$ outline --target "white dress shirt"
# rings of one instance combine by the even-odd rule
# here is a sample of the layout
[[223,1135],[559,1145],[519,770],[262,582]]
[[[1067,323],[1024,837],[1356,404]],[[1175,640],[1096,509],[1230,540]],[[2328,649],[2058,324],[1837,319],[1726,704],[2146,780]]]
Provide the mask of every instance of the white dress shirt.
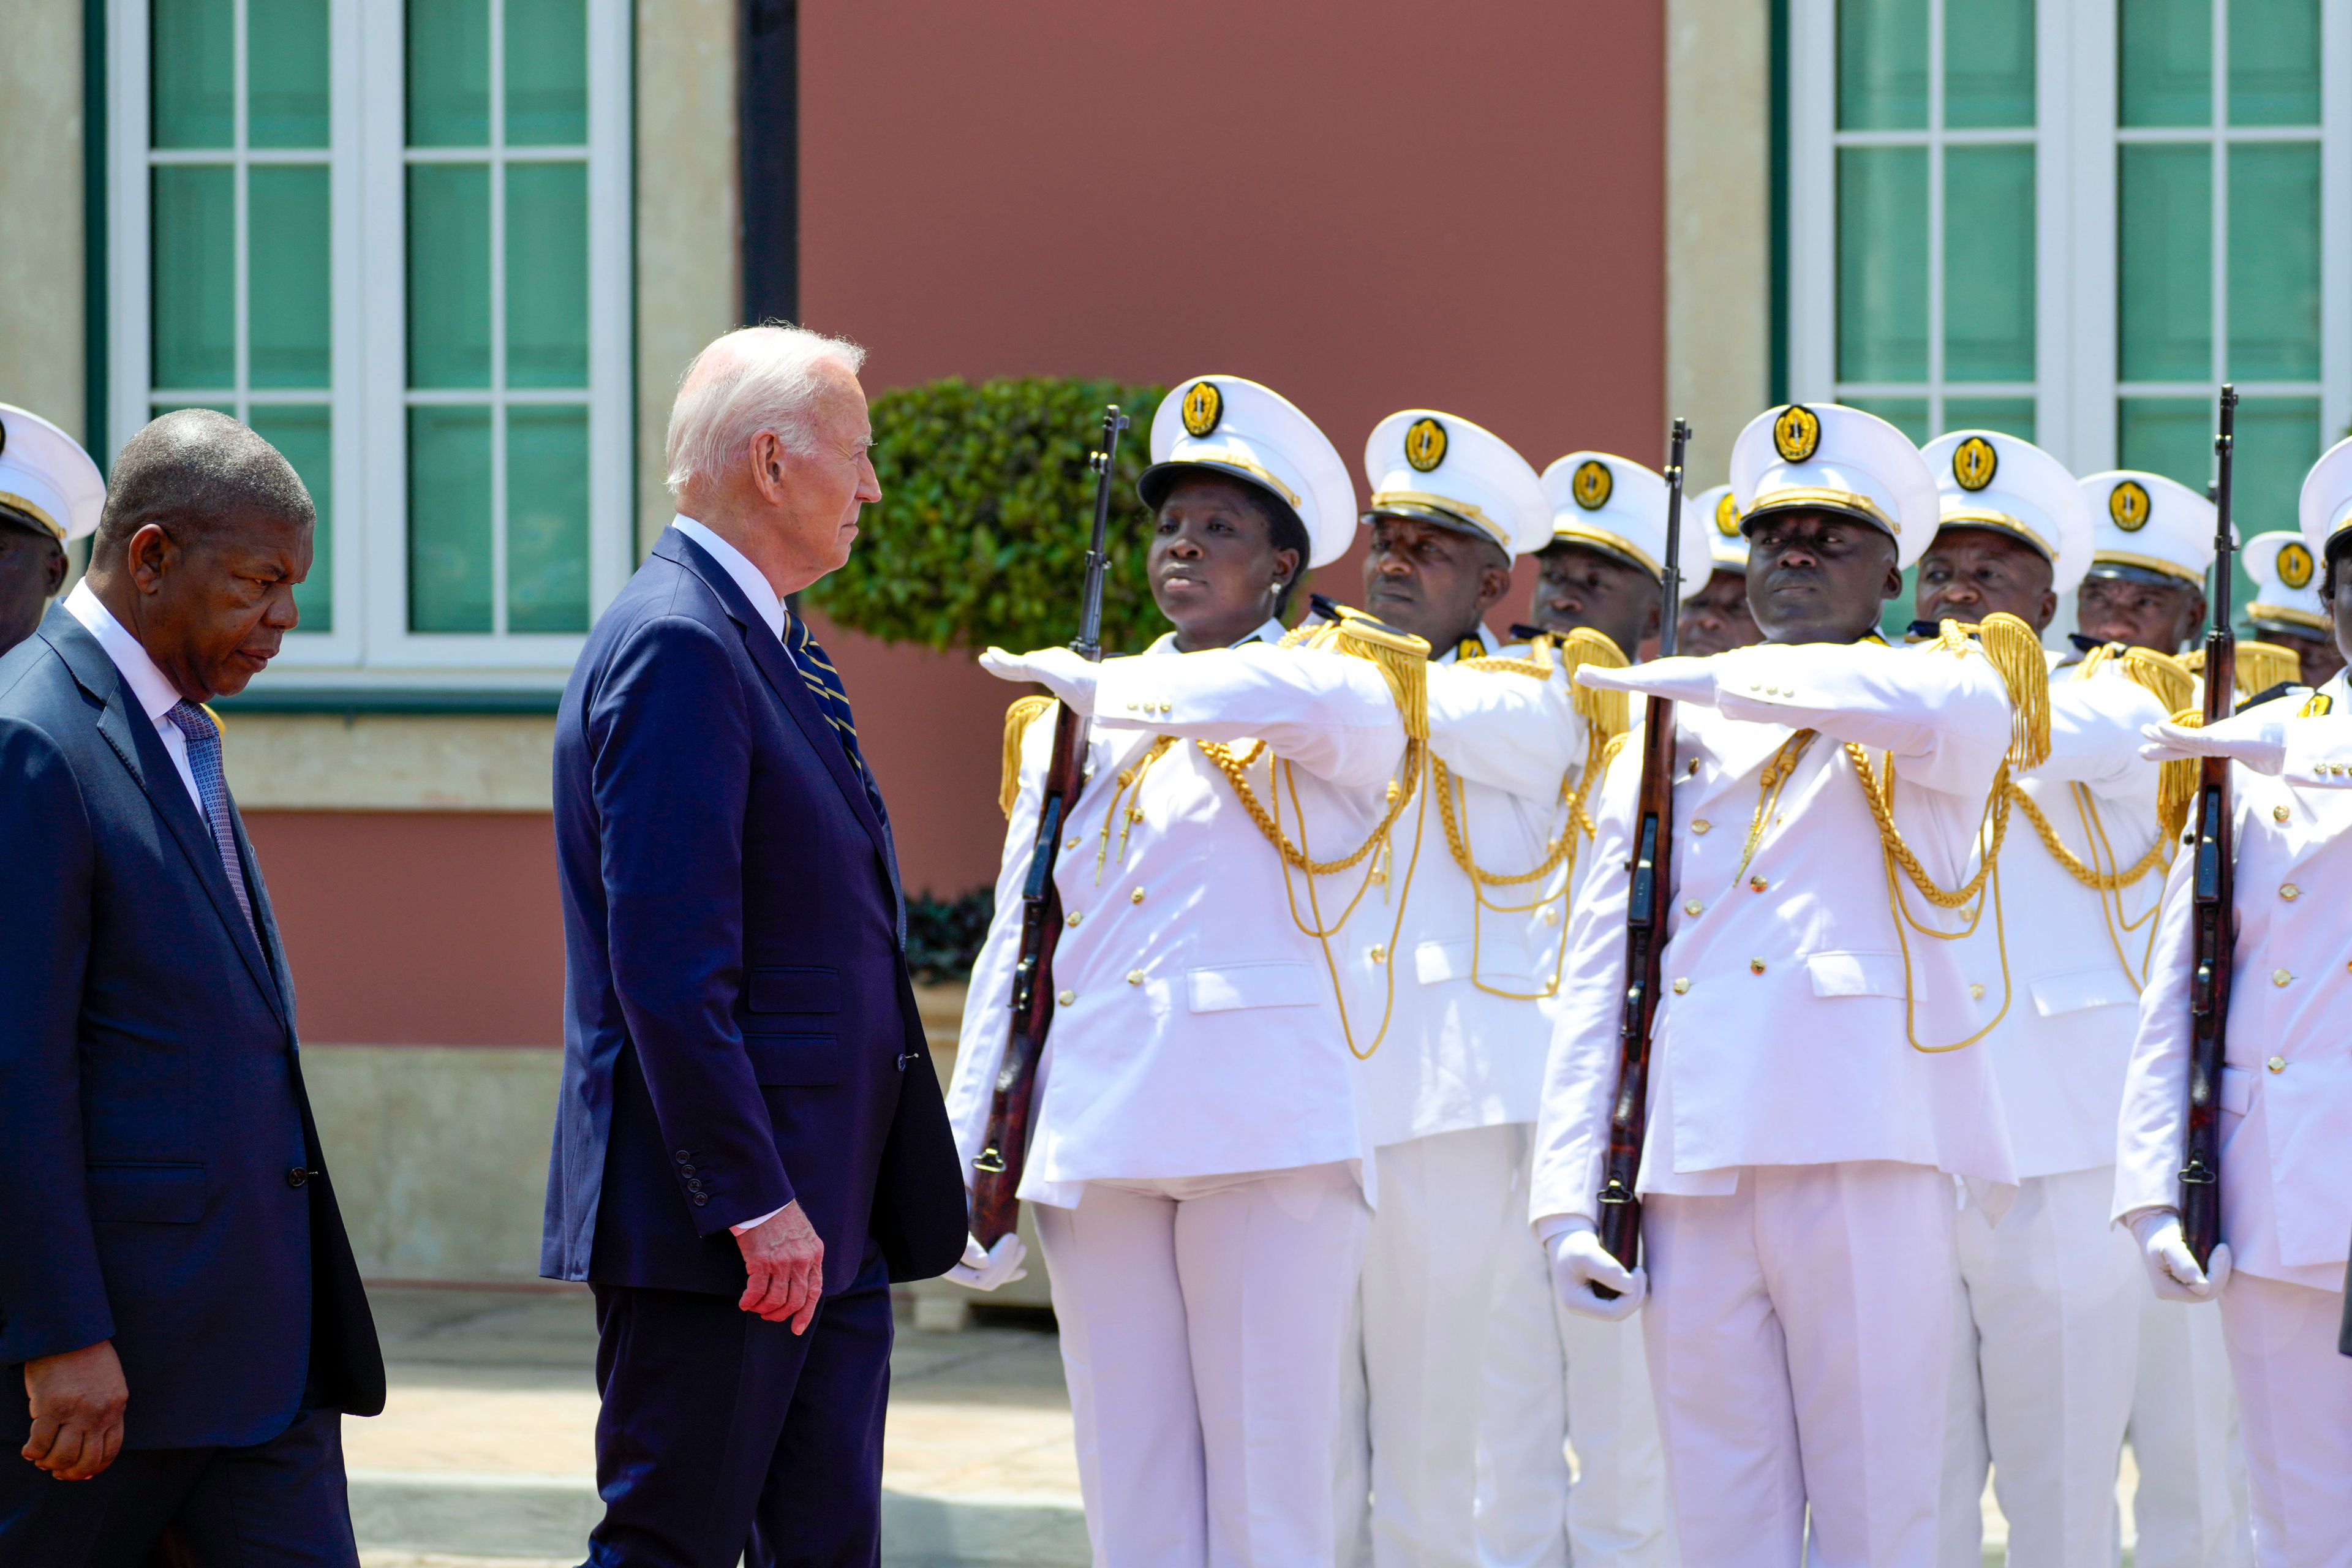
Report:
[[185,737],[167,715],[183,698],[133,635],[121,625],[96,595],[85,577],[67,596],[63,607],[97,640],[121,673],[154,730],[186,788],[201,820],[209,821],[188,759]]
[[737,548],[699,521],[681,515],[675,515],[672,526],[708,552],[734,580],[773,634],[782,641],[788,615],[782,600],[763,573]]

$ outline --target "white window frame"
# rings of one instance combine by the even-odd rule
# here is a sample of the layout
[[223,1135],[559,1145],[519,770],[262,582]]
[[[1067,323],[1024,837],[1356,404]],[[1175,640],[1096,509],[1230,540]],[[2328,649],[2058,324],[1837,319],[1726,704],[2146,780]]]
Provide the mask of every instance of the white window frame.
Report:
[[[408,631],[406,414],[412,402],[582,404],[588,407],[590,619],[602,610],[626,580],[633,560],[631,9],[627,0],[587,0],[589,392],[586,396],[495,391],[412,395],[406,389],[404,0],[330,0],[331,386],[333,408],[333,630],[291,636],[268,679],[272,689],[560,689],[584,641],[584,634],[426,634]],[[150,167],[160,162],[272,162],[275,153],[151,152],[148,0],[107,0],[109,457],[151,417]],[[577,149],[502,150],[499,7],[492,7],[493,160],[558,157]],[[505,453],[493,442],[495,613],[504,620]],[[246,0],[235,0],[237,145],[244,142]],[[239,379],[243,380],[245,229],[240,198],[236,242]],[[493,278],[503,276],[502,199],[494,195]],[[504,318],[493,293],[493,354],[502,385]]]
[[[2137,140],[2201,140],[2209,132],[2119,131],[2116,122],[2116,0],[2040,0],[2037,6],[2036,376],[2033,384],[1943,383],[1945,395],[2035,395],[2038,443],[2081,474],[2112,467],[2117,462],[2116,402],[2124,393],[2116,364],[2116,161],[2118,145]],[[1838,146],[1899,138],[1835,130],[1836,0],[1790,0],[1789,91],[1789,395],[1803,402],[1872,395],[1882,389],[1839,382],[1835,373],[1836,255],[1834,159]],[[2352,420],[2352,0],[2322,0],[2322,374],[2318,384],[2244,383],[2248,395],[2282,391],[2319,397],[2323,437],[2330,440]],[[1940,318],[1941,192],[1938,180],[1930,196],[1930,309]],[[1932,90],[1940,97],[1944,13],[1967,0],[1927,0]],[[2168,391],[2209,397],[2219,386],[2212,384],[2132,384],[2132,395]],[[2277,138],[2264,128],[2224,132],[2232,142]],[[1981,138],[1977,132],[1943,132],[1947,144]],[[2227,186],[2216,182],[2217,236]],[[2217,287],[2225,247],[2215,245]],[[2217,35],[2225,15],[2215,7]]]

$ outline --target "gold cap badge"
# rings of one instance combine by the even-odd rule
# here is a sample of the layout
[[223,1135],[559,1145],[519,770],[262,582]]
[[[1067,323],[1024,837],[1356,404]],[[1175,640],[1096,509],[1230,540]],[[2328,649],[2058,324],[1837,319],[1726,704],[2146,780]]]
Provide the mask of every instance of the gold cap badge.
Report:
[[1980,491],[1991,482],[1998,469],[1998,454],[1993,446],[1982,437],[1969,437],[1953,450],[1952,469],[1955,479],[1964,490],[1971,492]]
[[1817,450],[1821,429],[1819,417],[1806,406],[1793,404],[1787,406],[1775,420],[1772,429],[1775,450],[1784,462],[1798,463],[1809,459]]
[[2308,585],[2314,575],[2315,565],[2313,556],[2307,546],[2299,542],[2290,542],[2282,546],[2275,560],[2280,581],[2287,587],[2299,590]]
[[1734,496],[1727,490],[1718,500],[1714,510],[1714,524],[1718,533],[1727,538],[1736,537],[1739,534],[1739,513]]
[[2116,484],[2111,492],[2107,507],[2111,519],[2119,529],[2126,532],[2137,532],[2148,522],[2151,508],[2149,494],[2137,480],[2126,479]]
[[1606,464],[1596,458],[1588,458],[1578,466],[1572,477],[1571,492],[1578,505],[1587,510],[1595,510],[1605,505],[1613,490],[1613,476]]
[[1444,426],[1434,417],[1423,416],[1412,422],[1404,435],[1404,450],[1408,462],[1417,471],[1425,473],[1433,470],[1443,462],[1448,447],[1448,437]]
[[1182,423],[1188,434],[1197,438],[1208,436],[1217,427],[1222,416],[1222,395],[1215,384],[1203,380],[1194,383],[1185,393],[1181,409]]

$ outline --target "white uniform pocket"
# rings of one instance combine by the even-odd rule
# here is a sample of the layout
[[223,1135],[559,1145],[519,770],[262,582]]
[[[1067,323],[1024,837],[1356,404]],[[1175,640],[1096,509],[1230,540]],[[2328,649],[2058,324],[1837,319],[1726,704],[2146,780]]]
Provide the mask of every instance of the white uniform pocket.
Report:
[[1256,1007],[1312,1006],[1318,1001],[1317,974],[1308,965],[1296,963],[1265,963],[1190,969],[1185,974],[1189,1011],[1198,1014]]
[[1873,996],[1899,998],[1905,995],[1903,959],[1899,953],[1871,952],[1828,952],[1808,954],[1804,959],[1816,997]]
[[2031,982],[2031,992],[2038,1015],[2048,1017],[2105,1005],[2136,1005],[2139,997],[2118,963],[2100,967],[2037,977]]

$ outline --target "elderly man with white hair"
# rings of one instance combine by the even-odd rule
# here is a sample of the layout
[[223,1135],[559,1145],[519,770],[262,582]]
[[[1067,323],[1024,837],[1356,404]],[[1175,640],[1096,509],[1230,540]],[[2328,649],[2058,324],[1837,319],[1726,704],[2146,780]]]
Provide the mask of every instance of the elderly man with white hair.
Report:
[[590,1563],[672,1568],[874,1563],[878,1551],[881,1437],[892,1329],[887,1283],[941,1273],[959,1259],[966,1232],[958,1163],[912,996],[891,827],[837,673],[785,599],[847,561],[862,506],[879,500],[857,346],[793,327],[753,327],[719,338],[686,371],[667,441],[677,518],[593,629],[562,700],[555,749],[555,813],[567,947],[566,1056],[551,1155],[541,1271],[593,1287],[599,1326],[598,1481],[607,1512],[590,1535]]

